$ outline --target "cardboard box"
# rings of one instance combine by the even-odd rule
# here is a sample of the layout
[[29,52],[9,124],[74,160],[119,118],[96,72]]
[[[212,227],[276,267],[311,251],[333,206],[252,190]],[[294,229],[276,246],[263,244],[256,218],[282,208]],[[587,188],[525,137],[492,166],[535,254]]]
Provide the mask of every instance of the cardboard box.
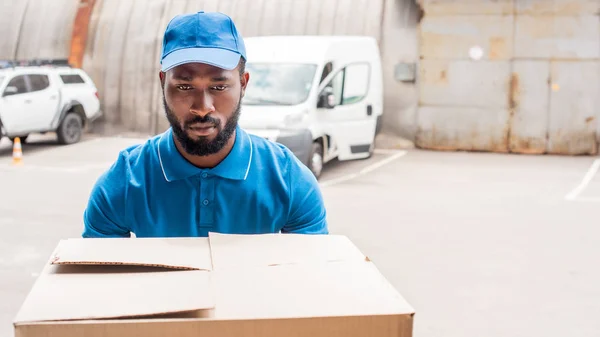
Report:
[[380,336],[411,337],[414,310],[379,272],[375,266],[345,236],[278,234],[252,235],[228,235],[211,233],[208,238],[67,239],[61,241],[24,302],[14,321],[16,337],[58,336],[63,337],[135,336],[228,337],[293,337],[297,336],[324,337]]

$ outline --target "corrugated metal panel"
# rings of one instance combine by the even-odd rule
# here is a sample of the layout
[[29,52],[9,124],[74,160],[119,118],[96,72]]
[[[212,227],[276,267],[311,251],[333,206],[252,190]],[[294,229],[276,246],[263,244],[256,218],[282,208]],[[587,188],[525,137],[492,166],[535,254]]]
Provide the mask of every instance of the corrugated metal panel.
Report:
[[0,13],[4,14],[0,16],[0,36],[2,37],[0,40],[0,59],[14,59],[15,57],[19,42],[19,34],[24,20],[24,16],[29,2],[29,0],[23,0],[19,1],[2,1],[0,4]]
[[553,14],[568,15],[591,14],[596,14],[600,13],[600,1],[596,0],[518,0],[516,3],[516,9],[518,14],[531,14],[540,15]]
[[511,152],[538,154],[546,152],[549,115],[549,88],[548,83],[550,75],[550,66],[548,61],[522,60],[524,61],[515,61],[513,65],[513,71],[512,92],[510,96],[514,107],[514,114],[511,119],[510,130],[510,148]]
[[426,17],[422,20],[420,28],[421,44],[421,55],[427,59],[450,58],[468,59],[470,48],[477,46],[483,49],[484,53],[482,59],[501,60],[511,59],[513,52],[513,16],[478,16],[438,16]]
[[161,21],[165,6],[165,0],[135,0],[134,6],[125,38],[128,42],[125,47],[123,55],[123,64],[121,92],[121,112],[123,116],[122,125],[129,130],[138,131],[149,131],[153,117],[152,108],[153,96],[152,83],[159,80],[158,75],[160,67],[156,53],[156,45],[161,43],[159,27],[156,23]]
[[154,63],[156,64],[157,70],[152,74],[154,77],[151,82],[152,83],[153,99],[152,111],[154,115],[154,120],[148,132],[154,132],[158,133],[168,129],[169,125],[168,120],[166,119],[164,110],[162,89],[158,77],[158,70],[160,66],[159,62],[162,51],[162,34],[170,20],[175,16],[175,15],[186,12],[187,0],[171,0],[166,2],[164,11],[160,20],[157,37],[159,39],[157,44],[155,45],[154,58],[155,56]]
[[[101,95],[106,121],[112,125],[116,125],[120,124],[122,120],[128,118],[123,115],[120,104],[121,98],[122,87],[127,84],[128,79],[123,75],[123,52],[128,41],[125,38],[131,15],[134,6],[134,1],[104,0],[99,25],[98,23],[95,40],[97,44],[94,49],[93,68],[98,69],[98,72],[104,72],[104,79],[102,87]],[[141,90],[147,89],[147,87],[138,89]]]
[[562,154],[596,154],[597,150],[596,136],[598,112],[600,105],[600,62],[578,61],[580,62],[552,62],[551,67],[552,90],[550,95],[549,140],[548,152]]
[[418,130],[415,144],[420,147],[438,150],[454,150],[506,152],[508,147],[508,110],[504,109],[478,108],[465,107],[461,108],[424,106],[419,109],[418,118]]
[[[427,15],[442,15],[447,16],[465,14],[491,14],[504,15],[513,13],[514,9],[514,2],[519,0],[417,0],[423,8]],[[552,1],[550,0],[541,0],[544,1]]]
[[23,19],[16,57],[19,59],[34,58],[69,58],[70,45],[74,20],[79,0],[54,0],[52,1],[35,1],[29,4]]
[[598,15],[572,16],[536,16],[522,15],[517,17],[515,32],[515,58],[560,58],[567,59],[600,58],[600,21]]

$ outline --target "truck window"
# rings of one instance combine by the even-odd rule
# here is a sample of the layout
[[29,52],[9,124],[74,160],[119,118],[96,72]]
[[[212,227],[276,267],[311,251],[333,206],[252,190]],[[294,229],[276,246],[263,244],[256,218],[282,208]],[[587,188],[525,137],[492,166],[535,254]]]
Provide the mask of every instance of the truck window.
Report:
[[68,75],[64,74],[66,75],[60,75],[60,77],[63,83],[66,84],[81,84],[85,83],[85,82],[82,77],[76,74]]
[[367,95],[370,76],[370,69],[368,64],[363,63],[361,64],[353,64],[346,67],[345,71],[342,105],[351,104],[361,101]]
[[32,92],[36,91],[40,91],[45,89],[49,87],[49,80],[47,75],[35,74],[32,74],[28,75],[30,81],[31,89]]
[[25,75],[20,75],[11,79],[9,83],[8,82],[7,87],[11,86],[17,88],[17,92],[12,95],[27,93],[28,91],[25,79]]

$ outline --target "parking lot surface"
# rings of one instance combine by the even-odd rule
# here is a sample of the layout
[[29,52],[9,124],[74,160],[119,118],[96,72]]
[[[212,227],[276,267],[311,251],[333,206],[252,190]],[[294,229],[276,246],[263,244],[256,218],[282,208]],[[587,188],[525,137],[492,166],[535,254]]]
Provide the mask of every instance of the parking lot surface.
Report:
[[[334,162],[326,166],[321,180],[331,233],[348,235],[416,309],[414,336],[418,337],[595,336],[600,336],[600,253],[598,215],[600,196],[600,177],[595,157],[518,156],[497,154],[378,150],[371,159],[348,162]],[[82,214],[92,185],[100,173],[112,163],[120,149],[144,140],[124,138],[89,138],[75,145],[59,146],[49,136],[31,140],[34,144],[24,144],[23,151],[24,166],[11,167],[11,144],[6,140],[0,142],[0,328],[0,336],[13,336],[11,321],[50,253],[60,239],[81,236]]]

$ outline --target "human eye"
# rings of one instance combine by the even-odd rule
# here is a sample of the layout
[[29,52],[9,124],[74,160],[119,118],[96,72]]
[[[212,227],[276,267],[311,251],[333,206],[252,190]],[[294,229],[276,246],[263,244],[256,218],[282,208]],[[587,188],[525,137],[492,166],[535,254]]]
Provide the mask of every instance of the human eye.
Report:
[[212,89],[218,91],[223,91],[228,87],[224,85],[215,85],[217,86],[213,86]]
[[190,85],[186,84],[180,84],[176,85],[177,89],[178,89],[182,91],[187,91],[192,89],[194,88]]

